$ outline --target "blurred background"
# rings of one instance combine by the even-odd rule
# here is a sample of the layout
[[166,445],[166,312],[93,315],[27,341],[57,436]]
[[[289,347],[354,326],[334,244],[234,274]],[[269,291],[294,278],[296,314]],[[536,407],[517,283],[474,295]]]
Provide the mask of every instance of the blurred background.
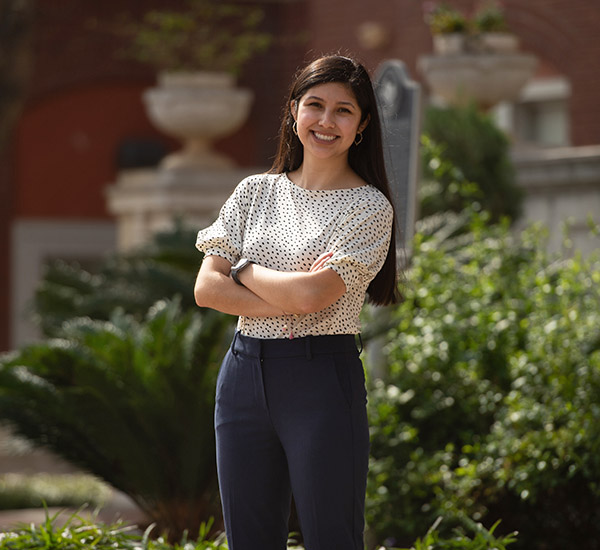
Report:
[[[106,258],[139,250],[164,230],[188,231],[189,253],[193,258],[193,232],[211,221],[235,184],[246,175],[268,169],[276,149],[280,116],[294,72],[320,54],[339,52],[358,57],[374,74],[385,60],[402,59],[411,78],[421,86],[422,101],[413,123],[435,141],[425,143],[419,175],[421,217],[445,210],[460,211],[467,203],[480,202],[496,221],[507,215],[511,234],[540,221],[548,236],[534,246],[572,258],[578,250],[585,258],[597,250],[598,240],[589,229],[600,216],[600,4],[597,0],[504,0],[498,3],[473,0],[449,0],[445,4],[415,0],[240,0],[230,4],[246,10],[241,24],[231,13],[219,14],[187,0],[1,0],[0,11],[0,350],[8,352],[57,333],[48,319],[53,306],[44,305],[38,289],[51,264],[56,280],[73,276],[61,261],[89,274],[105,269]],[[31,468],[65,473],[73,470],[43,454]],[[80,289],[103,288],[102,283],[77,275]],[[227,77],[189,77],[201,68]],[[465,184],[458,201],[448,198],[458,181]],[[193,274],[176,282],[191,292]],[[445,154],[459,170],[443,172]],[[491,179],[476,169],[495,163]],[[469,195],[469,181],[480,185],[479,194]],[[6,472],[19,469],[5,456]],[[509,500],[497,506],[502,514],[511,508]],[[159,258],[159,249],[145,249],[144,254]],[[487,41],[487,34],[501,35],[499,41]],[[224,43],[234,48],[220,56]],[[88,301],[80,314],[91,314]]]
[[[125,56],[129,38],[118,31],[124,13],[137,22],[150,9],[186,7],[186,1],[106,1],[99,4],[73,0],[4,3],[6,55],[12,60],[3,62],[4,100],[19,117],[4,115],[5,135],[2,152],[0,238],[4,252],[0,259],[0,349],[12,349],[37,335],[25,313],[45,259],[70,258],[90,263],[117,246],[117,217],[106,192],[124,170],[157,163],[164,153],[177,149],[179,142],[152,124],[141,96],[145,90],[155,85],[158,69]],[[496,105],[497,118],[511,138],[519,184],[528,192],[523,221],[541,220],[555,228],[564,217],[576,217],[575,236],[582,247],[591,246],[578,231],[588,212],[598,211],[600,106],[598,100],[600,6],[592,1],[507,0],[503,2],[508,28],[518,38],[520,50],[535,55],[538,65],[514,100]],[[434,94],[418,61],[433,52],[433,35],[426,20],[427,2],[409,0],[354,2],[303,0],[252,2],[265,10],[259,29],[273,36],[273,45],[252,57],[239,73],[238,83],[254,92],[247,118],[233,134],[215,139],[217,150],[225,152],[244,173],[269,166],[275,150],[280,113],[290,80],[297,67],[319,54],[341,50],[356,54],[373,72],[384,59],[403,59],[412,78],[423,84],[426,103]],[[466,13],[474,12],[478,2],[456,0],[450,4]],[[23,19],[15,23],[14,37],[9,36],[10,10]],[[560,245],[560,233],[552,237],[552,246]]]

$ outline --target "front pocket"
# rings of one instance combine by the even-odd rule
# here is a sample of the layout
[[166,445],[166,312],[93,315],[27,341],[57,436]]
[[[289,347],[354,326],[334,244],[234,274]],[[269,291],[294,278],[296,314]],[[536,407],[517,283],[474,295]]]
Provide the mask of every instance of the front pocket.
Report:
[[366,404],[366,393],[364,372],[362,363],[359,357],[352,353],[340,353],[334,355],[334,360],[337,379],[345,400],[349,407],[351,407],[356,404]]

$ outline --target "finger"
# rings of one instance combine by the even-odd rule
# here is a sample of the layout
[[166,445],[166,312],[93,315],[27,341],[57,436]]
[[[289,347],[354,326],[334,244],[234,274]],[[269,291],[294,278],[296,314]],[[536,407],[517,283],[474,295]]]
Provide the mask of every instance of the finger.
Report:
[[331,258],[333,254],[330,252],[326,252],[317,258],[309,270],[310,272],[317,271],[323,268],[324,264]]

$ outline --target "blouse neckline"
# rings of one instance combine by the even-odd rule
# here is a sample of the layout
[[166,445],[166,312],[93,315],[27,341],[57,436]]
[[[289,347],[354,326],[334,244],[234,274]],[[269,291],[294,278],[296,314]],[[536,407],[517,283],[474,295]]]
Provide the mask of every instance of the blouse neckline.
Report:
[[282,175],[285,181],[294,188],[300,191],[309,194],[332,194],[340,192],[355,192],[363,189],[369,186],[366,183],[360,186],[356,187],[341,188],[329,189],[309,189],[301,187],[295,183],[291,180],[285,171]]

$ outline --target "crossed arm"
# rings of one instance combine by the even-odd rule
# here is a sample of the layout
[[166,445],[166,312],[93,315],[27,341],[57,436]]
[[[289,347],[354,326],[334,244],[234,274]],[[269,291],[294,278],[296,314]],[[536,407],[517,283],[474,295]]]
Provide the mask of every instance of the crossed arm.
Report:
[[310,272],[282,272],[254,264],[241,271],[239,277],[244,286],[237,285],[230,276],[231,263],[225,259],[217,256],[206,256],[203,261],[195,283],[194,293],[197,306],[211,308],[228,314],[261,317],[277,316],[285,314],[305,314],[322,310],[337,301],[346,291],[345,284],[339,275],[331,269],[324,267],[325,262],[332,256],[329,252],[319,257],[311,267]]

